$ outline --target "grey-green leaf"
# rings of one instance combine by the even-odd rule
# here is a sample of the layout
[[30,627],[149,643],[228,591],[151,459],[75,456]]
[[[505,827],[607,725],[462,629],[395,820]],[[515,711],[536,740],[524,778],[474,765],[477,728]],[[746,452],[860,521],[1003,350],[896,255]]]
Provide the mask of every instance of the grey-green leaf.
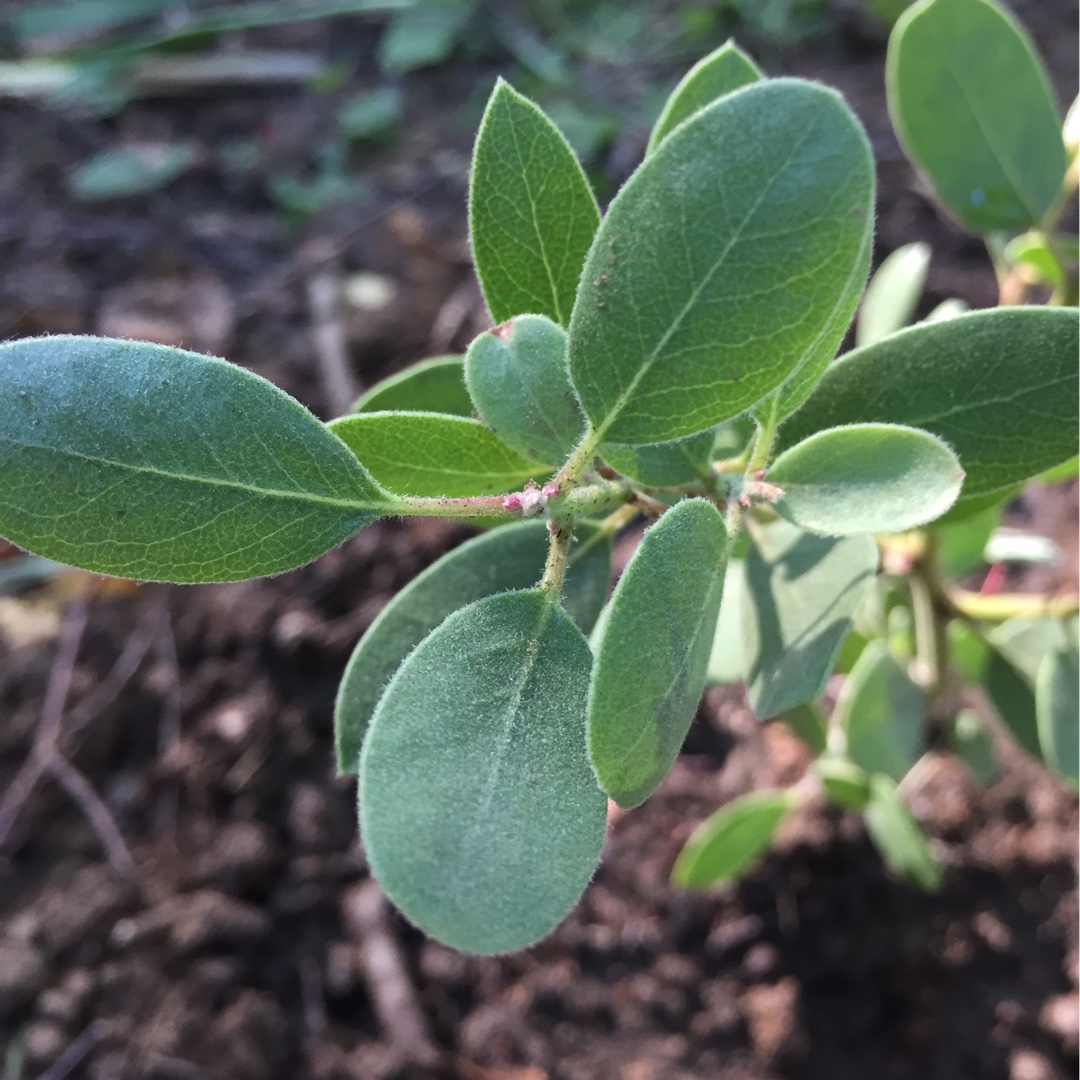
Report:
[[440,413],[468,417],[472,417],[473,405],[465,383],[464,360],[459,356],[443,356],[420,362],[377,383],[354,403],[352,412],[361,413],[408,410]]
[[653,127],[646,153],[651,154],[665,137],[677,126],[696,112],[724,95],[761,79],[763,75],[753,62],[732,41],[728,41],[696,63],[679,82],[669,96],[659,117]]
[[927,175],[945,206],[973,231],[1020,230],[1039,222],[1055,200],[1065,172],[1066,161],[1059,116],[1044,69],[1023,29],[999,6],[986,0],[923,0],[909,9],[896,25],[889,43],[886,84],[894,126],[910,158]]
[[632,446],[621,444],[604,444],[600,452],[605,462],[620,473],[643,484],[662,487],[679,485],[713,475],[710,460],[716,437],[715,429],[707,430],[680,440],[652,445]]
[[1076,454],[1080,383],[1076,359],[1080,345],[1076,308],[1014,307],[975,312],[942,322],[919,324],[870,346],[852,351],[830,366],[810,398],[779,430],[780,445],[786,448],[825,428],[868,422],[902,424],[929,430],[951,446],[965,471],[964,498],[984,495],[1020,482]]
[[1080,665],[1075,648],[1058,648],[1047,654],[1040,665],[1036,683],[1036,710],[1039,741],[1044,760],[1066,778],[1075,789],[1080,781],[1080,697],[1077,692],[1080,681]]
[[566,331],[544,315],[520,315],[477,337],[470,345],[465,358],[465,375],[469,393],[482,420],[510,447],[528,458],[556,462],[563,461],[577,442],[586,424],[571,386],[566,365]]
[[476,269],[487,305],[496,324],[523,313],[544,314],[564,327],[569,319],[584,260],[600,219],[595,199],[576,156],[558,129],[533,102],[521,95],[500,79],[490,98],[477,136],[470,191],[470,233]]
[[848,678],[838,703],[834,721],[844,733],[848,757],[866,772],[885,774],[899,781],[923,753],[926,700],[924,691],[915,684],[881,641],[873,641],[867,645]]
[[[472,538],[437,561],[393,597],[359,641],[347,665],[337,693],[334,718],[338,773],[355,773],[362,744],[372,716],[385,687],[406,656],[453,612],[476,600],[505,591],[528,589],[540,579],[548,547],[548,533],[543,521],[518,522]],[[594,526],[583,524],[577,528],[564,584],[563,607],[585,634],[591,631],[607,596],[611,570],[611,541]]]
[[727,533],[719,510],[703,500],[685,500],[671,509],[646,533],[616,587],[596,659],[589,695],[588,752],[601,787],[624,809],[641,803],[667,775],[680,749],[705,686],[706,669],[720,605],[727,551]]
[[869,802],[863,812],[868,833],[888,866],[927,892],[937,892],[943,883],[942,869],[931,853],[925,837],[920,827],[901,800],[894,782],[886,776],[879,775],[871,777]]
[[542,591],[520,591],[484,598],[455,613],[412,652],[391,682],[376,711],[360,760],[360,827],[370,866],[387,895],[408,918],[442,943],[465,952],[487,955],[525,948],[549,933],[577,902],[597,864],[605,833],[607,800],[597,786],[585,752],[585,714],[591,656],[583,635]]
[[379,483],[395,493],[426,497],[460,497],[497,494],[518,489],[531,479],[539,481],[553,472],[552,466],[521,456],[502,443],[488,428],[475,419],[429,412],[376,412],[346,415],[329,423],[330,429],[353,451]]
[[964,475],[957,457],[943,441],[928,432],[900,425],[860,424],[820,431],[782,453],[768,470],[768,480],[784,492],[775,505],[780,514],[804,529],[832,535],[903,531],[936,519],[952,506],[960,492]]
[[837,539],[807,534],[781,520],[759,531],[746,559],[746,592],[742,608],[747,695],[756,716],[766,720],[817,696],[831,673],[844,638],[851,629],[857,606],[874,580],[878,558],[876,546],[868,535]]
[[897,249],[885,258],[871,279],[864,294],[856,322],[856,344],[860,346],[872,344],[899,330],[911,322],[924,287],[932,251],[927,243],[916,242]]
[[821,347],[821,342],[851,317],[863,280],[853,273],[872,227],[873,166],[865,134],[841,98],[825,88],[798,80],[775,79],[749,85],[700,110],[663,140],[613,200],[590,249],[570,324],[569,371],[584,410],[604,441],[637,445],[665,442],[701,431],[742,412],[773,390]]
[[692,834],[676,861],[672,874],[672,884],[688,888],[699,888],[735,878],[752,867],[767,850],[779,825],[790,809],[798,804],[798,797],[792,791],[767,790],[752,793],[733,800],[704,821]]
[[730,560],[726,569],[723,592],[707,668],[706,681],[708,685],[732,683],[741,680],[744,676],[742,613],[745,589],[745,568],[742,560]]
[[383,513],[392,513],[392,496],[380,489],[361,465],[305,408],[259,376],[220,360],[160,345],[91,337],[57,336],[0,344],[0,535],[43,556],[105,574],[171,582],[227,581],[272,574],[310,561]]

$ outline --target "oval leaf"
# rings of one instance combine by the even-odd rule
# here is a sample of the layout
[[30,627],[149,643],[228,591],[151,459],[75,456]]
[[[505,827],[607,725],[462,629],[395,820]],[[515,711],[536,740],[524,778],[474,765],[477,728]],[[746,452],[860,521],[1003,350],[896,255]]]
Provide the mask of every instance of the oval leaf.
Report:
[[666,513],[644,536],[617,585],[597,653],[589,695],[588,752],[602,789],[625,809],[643,802],[666,776],[678,754],[701,697],[720,604],[727,551],[727,533],[719,510],[703,500],[684,500]]
[[665,442],[701,431],[741,412],[765,396],[820,349],[821,339],[850,318],[863,282],[851,276],[872,228],[873,172],[870,150],[859,124],[839,96],[817,85],[778,78],[751,85],[707,106],[665,138],[615,197],[590,249],[570,324],[569,372],[586,413],[604,440],[635,445]]
[[887,865],[895,872],[903,876],[927,892],[937,892],[942,886],[942,870],[931,853],[921,828],[901,801],[895,783],[886,776],[878,775],[870,779],[870,797],[863,814],[868,833]]
[[[469,540],[434,563],[394,596],[361,638],[349,660],[338,689],[334,717],[336,753],[339,774],[355,773],[362,743],[378,701],[390,679],[407,655],[453,612],[478,599],[501,592],[531,588],[540,579],[549,544],[548,528],[539,520],[508,525]],[[562,606],[584,633],[591,632],[607,596],[611,569],[611,539],[589,524],[578,525],[575,544],[569,557]]]
[[676,126],[702,108],[731,92],[761,79],[762,75],[758,68],[732,41],[728,41],[695,64],[674,88],[652,130],[646,153],[651,154],[661,142]]
[[835,721],[846,737],[847,754],[853,762],[867,772],[885,774],[899,781],[924,752],[925,692],[915,684],[881,641],[873,641],[866,646],[845,684],[837,705]]
[[908,155],[928,177],[945,206],[973,231],[1019,230],[1039,222],[1055,200],[1065,172],[1066,160],[1058,113],[1045,71],[1022,28],[997,5],[983,0],[921,0],[900,18],[890,38],[886,78],[890,110],[896,131]]
[[433,412],[468,417],[473,415],[473,405],[465,383],[464,360],[459,356],[443,356],[420,362],[379,382],[354,403],[352,411],[358,413],[403,410]]
[[1054,649],[1046,655],[1040,666],[1036,683],[1036,710],[1039,741],[1044,760],[1065,777],[1075,789],[1080,779],[1080,698],[1077,691],[1080,684],[1080,665],[1075,649]]
[[885,258],[871,279],[862,300],[856,324],[856,344],[860,346],[874,343],[901,329],[911,321],[924,287],[932,251],[928,244],[919,242],[906,245],[894,251]]
[[836,539],[810,535],[780,520],[760,531],[745,560],[746,590],[742,608],[747,696],[754,713],[765,720],[818,696],[831,672],[843,641],[852,626],[857,606],[874,580],[878,559],[877,547],[868,536]]
[[716,437],[716,429],[709,429],[698,434],[676,441],[650,445],[635,446],[605,443],[600,452],[605,462],[621,474],[646,485],[665,487],[679,485],[713,475],[710,460]]
[[395,493],[424,497],[490,495],[520,489],[529,479],[541,479],[553,472],[553,467],[522,457],[507,447],[478,420],[428,412],[379,412],[347,415],[333,421],[327,426],[356,454],[379,483]]
[[478,276],[492,318],[497,324],[522,313],[544,314],[564,327],[568,322],[585,257],[599,222],[599,211],[579,161],[561,133],[533,102],[519,94],[500,78],[489,101],[478,134],[474,153],[469,205],[471,242]]
[[481,335],[472,342],[466,354],[465,371],[469,393],[483,421],[510,447],[529,458],[562,462],[580,438],[586,424],[569,381],[566,363],[566,331],[543,315],[521,315]]
[[779,825],[790,809],[798,804],[798,798],[793,792],[776,790],[755,792],[732,801],[712,815],[695,830],[680,853],[672,872],[672,883],[685,888],[703,887],[735,878],[749,869],[766,852]]
[[576,903],[594,871],[605,835],[606,799],[597,787],[585,753],[584,726],[591,656],[581,632],[538,590],[487,597],[455,613],[421,643],[397,671],[377,709],[360,761],[360,826],[369,862],[384,891],[408,918],[442,943],[466,952],[485,955],[525,948],[549,933]]
[[954,449],[966,474],[964,489],[965,500],[1016,484],[1076,454],[1080,383],[1076,359],[1080,343],[1076,309],[1024,307],[982,311],[908,328],[876,344],[852,351],[830,367],[807,402],[780,429],[779,444],[786,448],[822,429],[857,423],[877,422],[908,425],[931,431]]
[[963,484],[963,472],[956,456],[943,441],[926,432],[898,425],[863,424],[821,431],[783,453],[768,470],[769,481],[784,491],[776,504],[777,512],[802,528],[831,535],[882,532],[900,532],[936,519],[953,505]]
[[306,563],[393,507],[393,497],[381,490],[351,453],[306,409],[258,375],[220,360],[165,346],[101,338],[56,336],[0,345],[0,533],[19,545],[56,560],[100,573],[139,579],[178,582],[228,581],[272,574]]

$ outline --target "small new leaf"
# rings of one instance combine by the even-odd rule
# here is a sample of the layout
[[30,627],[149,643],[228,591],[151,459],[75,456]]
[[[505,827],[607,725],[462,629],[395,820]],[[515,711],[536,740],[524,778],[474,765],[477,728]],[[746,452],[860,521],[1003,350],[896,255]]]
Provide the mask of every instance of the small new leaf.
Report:
[[856,322],[856,344],[860,346],[872,344],[901,329],[911,322],[923,290],[930,261],[931,251],[929,244],[918,242],[898,248],[885,258],[871,279],[864,294]]

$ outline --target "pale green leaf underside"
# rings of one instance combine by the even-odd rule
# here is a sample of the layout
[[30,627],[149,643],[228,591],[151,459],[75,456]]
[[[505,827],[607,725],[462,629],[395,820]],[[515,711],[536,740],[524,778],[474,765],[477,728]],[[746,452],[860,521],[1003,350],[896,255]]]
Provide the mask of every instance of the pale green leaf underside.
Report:
[[1080,682],[1080,666],[1075,648],[1058,648],[1047,654],[1040,665],[1036,682],[1036,709],[1039,740],[1044,760],[1068,780],[1075,789],[1080,779],[1080,698],[1077,693]]
[[985,0],[922,0],[902,16],[890,39],[886,79],[893,124],[909,156],[927,175],[944,204],[973,231],[1019,230],[1039,222],[1053,203],[1063,179],[1066,162],[1058,112],[1044,70],[1023,30],[1000,7]]
[[698,827],[687,842],[677,860],[672,873],[672,883],[684,887],[703,887],[735,878],[749,869],[766,852],[779,825],[790,809],[797,804],[798,797],[790,791],[768,790],[753,793],[737,798],[720,809]]
[[102,338],[55,336],[0,345],[0,533],[18,545],[58,561],[116,576],[174,582],[228,581],[276,573],[308,562],[392,507],[392,496],[381,490],[345,447],[308,411],[261,377],[224,361],[164,346]]
[[465,382],[463,357],[459,356],[443,356],[420,362],[377,383],[354,403],[352,412],[359,413],[408,410],[442,413],[467,417],[472,417],[473,407]]
[[936,519],[953,505],[961,489],[963,474],[955,454],[938,437],[914,428],[883,424],[862,424],[822,430],[784,452],[768,470],[769,481],[785,492],[775,506],[779,513],[804,529],[832,535],[903,531]]
[[703,500],[684,500],[666,513],[644,536],[617,585],[597,653],[589,695],[588,752],[601,787],[624,809],[641,803],[665,777],[678,754],[701,697],[720,604],[727,550],[727,534],[719,510]]
[[554,471],[552,466],[517,455],[480,422],[470,418],[427,412],[378,412],[347,415],[329,423],[330,431],[343,440],[379,483],[396,494],[426,497],[459,497],[489,495],[518,490],[530,479],[540,481]]
[[863,813],[867,831],[886,864],[895,872],[905,877],[927,892],[937,892],[942,884],[942,871],[929,849],[926,839],[919,826],[901,800],[894,782],[884,775],[872,776],[870,783],[870,799]]
[[389,897],[407,917],[440,942],[465,952],[490,955],[528,947],[552,930],[576,903],[596,867],[605,833],[607,800],[597,786],[585,752],[585,712],[591,656],[581,632],[538,590],[490,596],[458,611],[423,641],[399,668],[377,709],[360,758],[360,828],[372,871]]
[[856,344],[860,346],[872,344],[903,328],[911,322],[923,290],[930,261],[931,251],[929,244],[919,242],[902,246],[886,257],[872,277],[863,296],[856,322]]
[[837,539],[808,534],[781,520],[759,531],[745,561],[746,589],[742,606],[746,682],[749,703],[758,717],[766,720],[817,696],[823,689],[845,636],[850,631],[858,604],[873,581],[877,567],[877,547],[868,535]]
[[[392,675],[412,649],[453,612],[478,599],[504,591],[528,589],[540,580],[548,548],[549,535],[543,521],[514,523],[470,539],[434,563],[394,596],[361,638],[347,664],[337,695],[334,715],[337,765],[340,774],[356,773],[361,746],[375,708]],[[563,607],[584,633],[590,633],[607,595],[610,580],[611,538],[600,536],[595,526],[583,524],[577,527],[564,586]]]
[[1024,307],[975,312],[943,322],[918,325],[840,358],[826,372],[811,397],[781,428],[777,442],[786,448],[825,428],[872,422],[901,424],[928,430],[952,446],[965,472],[964,497],[985,495],[1020,482],[1075,455],[1077,446],[1078,410],[1078,326],[1076,309]]
[[569,319],[581,269],[600,218],[595,199],[576,156],[560,132],[534,103],[521,95],[500,79],[489,101],[476,141],[470,190],[470,234],[478,278],[494,322],[499,323],[523,313],[544,314],[565,327]]

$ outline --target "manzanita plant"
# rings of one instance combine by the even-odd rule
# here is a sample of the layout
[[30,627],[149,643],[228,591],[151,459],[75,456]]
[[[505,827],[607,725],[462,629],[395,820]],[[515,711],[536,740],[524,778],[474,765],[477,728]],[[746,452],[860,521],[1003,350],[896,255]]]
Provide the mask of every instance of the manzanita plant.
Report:
[[[602,215],[572,149],[539,108],[501,81],[492,94],[475,144],[469,227],[480,285],[495,324],[458,357],[434,359],[370,391],[350,414],[325,424],[262,378],[218,359],[135,341],[59,336],[0,345],[0,532],[29,550],[103,574],[171,582],[219,582],[275,573],[306,563],[378,517],[435,515],[489,526],[421,574],[387,606],[359,643],[342,680],[335,716],[339,770],[358,774],[360,831],[373,873],[401,912],[439,941],[481,955],[525,948],[553,929],[582,895],[599,861],[610,798],[626,809],[644,801],[672,768],[707,682],[744,679],[757,716],[789,720],[820,754],[816,782],[829,799],[860,809],[892,865],[930,886],[938,873],[895,785],[922,751],[927,712],[943,696],[949,630],[966,631],[968,652],[1014,690],[1030,686],[1024,665],[948,592],[938,571],[942,549],[963,560],[962,534],[1025,481],[1074,457],[1077,447],[1077,311],[1032,305],[938,318],[904,330],[919,287],[877,288],[860,321],[860,346],[834,361],[868,278],[874,219],[874,162],[861,126],[838,94],[802,79],[767,79],[730,43],[697,64],[670,95],[639,167]],[[1066,300],[1076,273],[1058,229],[1068,162],[1044,76],[1022,33],[988,0],[922,0],[901,22],[890,58],[891,91],[903,140],[958,218],[987,233],[999,264],[1019,234],[1057,267],[1056,300]],[[728,806],[694,835],[675,868],[676,881],[701,885],[738,872],[766,846],[785,812],[807,795],[805,788],[756,794]],[[1076,776],[1075,631],[1069,625],[1034,673],[1032,748]],[[651,522],[608,602],[612,535],[640,517]],[[851,672],[829,735],[812,703],[837,664]],[[967,25],[1008,45],[952,48]],[[988,70],[996,58],[1024,67],[1022,79]],[[899,615],[913,611],[915,652]]]

